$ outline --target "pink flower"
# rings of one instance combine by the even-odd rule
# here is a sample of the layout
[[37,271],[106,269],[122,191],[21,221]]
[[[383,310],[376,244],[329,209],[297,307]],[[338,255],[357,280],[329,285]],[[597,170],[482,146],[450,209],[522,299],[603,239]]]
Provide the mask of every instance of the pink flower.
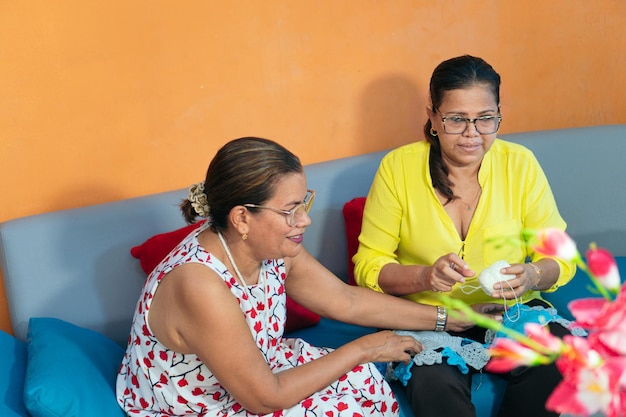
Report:
[[579,257],[579,254],[575,243],[565,231],[554,228],[547,228],[539,231],[536,236],[538,243],[532,248],[538,253],[548,256],[561,258],[566,261],[571,261]]
[[602,298],[586,298],[582,299],[576,299],[568,303],[568,308],[576,320],[577,324],[586,329],[594,327],[596,322],[602,314],[603,310],[609,306],[610,302]]
[[573,240],[562,230],[552,228],[533,232],[535,240],[530,245],[537,254],[575,263],[583,271],[589,275],[597,297],[571,301],[568,306],[576,321],[575,325],[587,329],[587,337],[568,335],[561,340],[550,334],[545,327],[538,324],[526,324],[523,335],[513,329],[500,327],[501,323],[487,323],[482,315],[474,318],[477,324],[492,329],[496,329],[508,337],[497,337],[489,350],[491,358],[484,369],[493,372],[507,372],[521,366],[535,366],[554,362],[563,378],[547,400],[546,408],[557,413],[587,417],[598,414],[608,417],[626,417],[626,285],[622,285],[616,261],[609,251],[597,248],[592,244],[586,255],[587,261],[583,260]]
[[535,342],[542,346],[544,350],[552,354],[557,354],[561,352],[563,348],[563,342],[557,337],[551,334],[546,326],[531,322],[524,325],[525,333]]
[[556,361],[556,366],[564,377],[564,379],[570,379],[571,374],[576,374],[582,368],[590,368],[597,367],[603,363],[602,357],[593,349],[588,340],[584,338],[567,335],[563,339],[565,345],[561,355]]
[[611,302],[601,299],[581,299],[570,302],[568,306],[577,323],[590,332],[588,339],[595,349],[599,351],[604,355],[626,355],[626,298],[622,293],[615,301]]
[[609,384],[609,376],[602,368],[596,369],[580,368],[574,379],[563,380],[552,393],[546,403],[546,408],[559,413],[571,413],[577,415],[589,416],[599,411],[608,409],[611,399],[611,394]]
[[527,338],[521,342],[504,337],[498,337],[489,349],[491,357],[490,361],[486,364],[486,369],[492,372],[507,372],[520,366],[533,366],[550,363],[561,351],[563,347],[562,341],[558,338],[550,334],[546,328],[536,323],[529,323],[524,326]]
[[491,358],[484,368],[488,371],[498,373],[508,372],[520,366],[532,366],[542,363],[542,355],[538,353],[534,350],[514,340],[506,338],[497,338],[489,350]]
[[619,271],[615,260],[611,253],[605,249],[592,247],[586,254],[588,267],[591,272],[605,288],[614,291],[619,290],[621,283]]
[[589,416],[601,411],[606,417],[614,417],[623,416],[626,406],[626,375],[624,371],[626,367],[626,358],[618,357],[602,358],[584,338],[567,336],[564,339],[567,345],[563,355],[556,362],[557,366],[564,377],[562,381],[553,392],[546,403],[546,408],[559,413],[565,413],[583,416]]

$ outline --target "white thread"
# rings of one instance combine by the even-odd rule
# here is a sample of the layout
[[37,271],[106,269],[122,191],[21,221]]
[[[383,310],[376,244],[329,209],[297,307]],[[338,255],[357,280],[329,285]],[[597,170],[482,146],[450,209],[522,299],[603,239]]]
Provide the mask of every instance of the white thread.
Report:
[[511,285],[508,281],[502,281],[507,283],[510,289],[514,292],[515,296],[515,303],[510,307],[514,307],[513,306],[517,308],[517,314],[514,316],[509,315],[509,310],[511,309],[507,306],[506,301],[506,299],[503,295],[503,303],[505,311],[505,314],[510,322],[515,322],[520,318],[521,314],[521,309],[519,305],[519,300],[513,289]]
[[495,283],[500,282],[507,281],[510,279],[515,278],[515,275],[509,274],[503,274],[499,271],[504,268],[510,267],[510,264],[504,260],[500,260],[491,265],[483,270],[480,274],[478,278],[480,284],[483,290],[486,294],[491,296],[493,291],[493,287]]
[[[487,295],[491,296],[493,291],[493,285],[498,282],[508,281],[516,276],[509,274],[502,274],[499,270],[511,266],[508,262],[501,260],[484,269],[480,274],[478,278],[479,286],[475,286],[465,285],[462,289],[465,294],[470,294],[481,288]],[[470,288],[469,293],[463,288]]]
[[473,293],[481,289],[481,286],[475,286],[468,284],[464,284],[466,285],[459,286],[459,287],[464,294],[468,295]]
[[[515,278],[515,275],[511,274],[504,274],[500,272],[501,269],[511,266],[506,260],[501,260],[494,263],[482,271],[479,276],[478,279],[480,286],[472,286],[466,285],[461,287],[462,292],[466,294],[470,294],[481,288],[487,295],[492,296],[493,288],[495,283],[499,282],[503,285],[508,285],[512,292],[513,288],[509,282],[510,279]],[[517,307],[517,314],[514,316],[509,315],[509,309],[506,304],[506,299],[503,294],[502,297],[506,315],[510,321],[514,322],[519,319],[520,313],[519,301],[517,296],[514,292],[515,296],[515,302],[513,306]],[[469,292],[465,289],[469,287]]]

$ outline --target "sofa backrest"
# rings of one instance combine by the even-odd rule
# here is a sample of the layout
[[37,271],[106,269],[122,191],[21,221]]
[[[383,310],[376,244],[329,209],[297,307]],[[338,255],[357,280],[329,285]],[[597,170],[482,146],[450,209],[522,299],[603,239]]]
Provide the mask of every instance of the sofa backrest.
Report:
[[126,344],[135,305],[145,277],[138,261],[130,256],[130,247],[141,243],[151,235],[183,226],[184,222],[177,206],[185,192],[175,191],[75,209],[47,213],[13,220],[0,224],[0,262],[14,334],[25,341],[29,317],[56,317],[103,333],[122,345]]
[[[101,332],[122,345],[126,344],[133,312],[145,277],[138,261],[129,254],[130,249],[156,234],[176,229],[185,225],[177,205],[186,194],[186,189],[173,191],[97,205],[36,215],[8,221],[0,224],[0,262],[14,334],[21,340],[26,339],[29,317],[55,317]],[[344,202],[354,196],[363,195],[367,192],[380,159],[385,151],[305,166],[309,186],[318,192],[310,214],[314,225],[306,232],[305,245],[311,253],[344,278],[347,274],[347,259],[341,211]]]
[[609,249],[616,256],[626,256],[626,124],[526,132],[503,135],[501,138],[522,144],[532,150],[541,164],[548,179],[562,216],[568,224],[568,232],[576,242],[580,251],[585,252],[591,242],[595,242],[601,247]]
[[[53,212],[12,220],[0,224],[0,262],[14,334],[25,341],[29,317],[56,317],[100,332],[125,346],[135,305],[145,277],[138,261],[130,256],[129,250],[153,235],[185,226],[177,205],[186,194],[185,189],[75,209]],[[626,152],[626,125],[617,125],[512,134],[502,137],[523,144],[534,151],[547,174],[563,216],[569,224],[569,231],[580,246],[592,241],[613,251],[615,255],[626,256],[626,181],[622,159]],[[314,164],[305,167],[309,187],[318,191],[311,213],[313,224],[306,232],[304,246],[318,259],[342,279],[347,279],[348,259],[342,208],[352,198],[366,195],[380,160],[387,151],[373,153]]]
[[308,187],[316,190],[316,198],[311,210],[312,225],[306,231],[304,242],[304,246],[312,255],[344,281],[348,282],[348,256],[343,211],[344,204],[353,198],[367,195],[368,191],[381,159],[389,151],[382,151],[309,165],[305,167]]

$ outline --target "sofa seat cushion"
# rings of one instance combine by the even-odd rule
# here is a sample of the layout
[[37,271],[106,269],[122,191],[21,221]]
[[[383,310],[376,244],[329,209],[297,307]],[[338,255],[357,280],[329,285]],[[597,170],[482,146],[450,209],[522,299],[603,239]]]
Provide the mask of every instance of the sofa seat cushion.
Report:
[[2,399],[0,402],[0,416],[7,417],[25,417],[29,416],[27,411],[23,402],[23,394],[27,355],[26,350],[26,344],[6,332],[0,331],[0,373],[0,396]]
[[29,326],[26,346],[28,358],[24,388],[24,402],[27,409],[33,417],[87,416],[95,415],[124,417],[124,413],[117,403],[115,392],[116,378],[124,352],[120,346],[100,333],[54,318],[32,318],[29,322]]

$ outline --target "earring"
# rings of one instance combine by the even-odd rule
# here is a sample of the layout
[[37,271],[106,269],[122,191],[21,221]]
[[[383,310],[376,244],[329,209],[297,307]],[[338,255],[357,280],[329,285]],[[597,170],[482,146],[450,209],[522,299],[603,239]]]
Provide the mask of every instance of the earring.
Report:
[[245,241],[249,238],[248,237],[247,233],[244,233],[242,236],[242,240]]
[[438,136],[437,135],[437,131],[435,130],[431,127],[430,130],[430,135],[434,137]]

